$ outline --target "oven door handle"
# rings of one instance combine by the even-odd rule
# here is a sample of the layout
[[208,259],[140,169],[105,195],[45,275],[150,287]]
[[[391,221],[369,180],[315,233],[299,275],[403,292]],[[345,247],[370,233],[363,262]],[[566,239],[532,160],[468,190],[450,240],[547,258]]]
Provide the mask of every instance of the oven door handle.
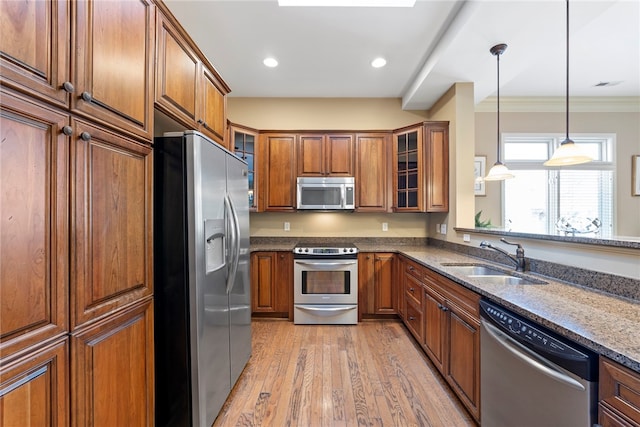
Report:
[[331,312],[348,311],[357,308],[357,305],[352,305],[336,306],[328,307],[320,305],[306,305],[296,304],[297,308],[309,311],[326,312]]
[[357,261],[332,262],[312,262],[300,261],[296,260],[295,263],[300,265],[304,265],[318,268],[323,269],[321,268],[326,268],[340,266],[346,266],[353,265],[357,264]]

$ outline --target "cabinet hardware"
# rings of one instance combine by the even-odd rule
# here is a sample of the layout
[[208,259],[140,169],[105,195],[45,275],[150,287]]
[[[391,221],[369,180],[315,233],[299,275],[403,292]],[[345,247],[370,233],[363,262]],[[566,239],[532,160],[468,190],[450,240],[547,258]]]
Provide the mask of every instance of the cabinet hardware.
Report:
[[204,120],[203,119],[199,119],[198,118],[197,123],[202,125],[204,124]]
[[80,135],[81,139],[86,142],[89,142],[91,139],[91,135],[87,132],[82,132]]
[[414,288],[412,287],[408,289],[410,290],[409,291],[413,293],[414,292]]
[[73,93],[75,89],[72,83],[67,81],[62,84],[63,91],[64,90],[69,93]]
[[416,319],[414,316],[409,316],[409,320],[412,321]]
[[91,102],[92,101],[92,97],[90,93],[85,91],[85,92],[82,93],[81,96],[82,99],[87,102]]
[[65,126],[63,126],[62,131],[66,136],[71,136],[73,133],[72,127],[67,125]]

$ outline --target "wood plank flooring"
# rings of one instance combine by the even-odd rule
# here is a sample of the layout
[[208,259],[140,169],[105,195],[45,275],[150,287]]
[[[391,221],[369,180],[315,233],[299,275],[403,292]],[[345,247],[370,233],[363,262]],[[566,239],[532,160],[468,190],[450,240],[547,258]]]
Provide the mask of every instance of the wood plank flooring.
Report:
[[475,426],[473,421],[399,321],[366,321],[353,326],[295,325],[289,321],[269,319],[254,319],[252,323],[253,339],[253,352],[250,360],[213,426],[336,426]]

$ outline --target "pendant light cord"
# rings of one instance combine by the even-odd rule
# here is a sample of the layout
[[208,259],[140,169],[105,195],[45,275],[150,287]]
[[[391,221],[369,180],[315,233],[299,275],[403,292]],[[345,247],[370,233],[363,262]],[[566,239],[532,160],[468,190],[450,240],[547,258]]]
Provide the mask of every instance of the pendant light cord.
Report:
[[497,60],[497,162],[501,164],[500,136],[500,79],[500,67],[499,63],[500,59],[500,53],[496,54]]
[[569,142],[569,0],[566,0],[566,138],[564,142]]

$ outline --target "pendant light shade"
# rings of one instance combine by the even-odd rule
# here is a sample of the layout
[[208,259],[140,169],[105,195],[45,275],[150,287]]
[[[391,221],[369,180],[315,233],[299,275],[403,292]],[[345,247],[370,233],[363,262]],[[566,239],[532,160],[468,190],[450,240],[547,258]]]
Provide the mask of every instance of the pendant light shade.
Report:
[[566,166],[580,164],[589,162],[593,160],[590,156],[585,153],[569,136],[569,0],[566,0],[566,135],[565,139],[555,151],[551,158],[544,163],[545,166]]
[[500,85],[499,62],[500,55],[503,54],[507,47],[507,44],[499,44],[494,46],[490,49],[490,53],[497,57],[497,62],[497,160],[484,178],[485,181],[495,181],[513,178],[515,177],[501,161],[500,150]]

